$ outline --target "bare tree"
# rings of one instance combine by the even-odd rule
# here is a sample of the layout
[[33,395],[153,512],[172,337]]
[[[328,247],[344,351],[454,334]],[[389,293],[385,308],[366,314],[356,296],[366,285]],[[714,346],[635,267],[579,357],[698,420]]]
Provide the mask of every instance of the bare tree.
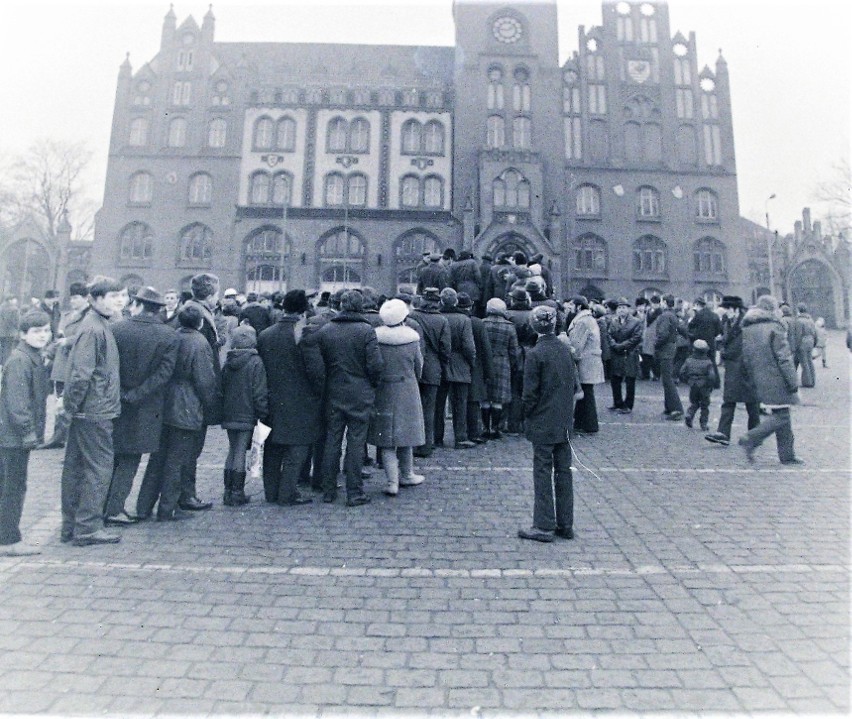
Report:
[[852,176],[848,159],[844,159],[833,165],[831,178],[818,182],[812,198],[820,205],[820,213],[828,234],[836,238],[842,233],[848,240],[852,226]]

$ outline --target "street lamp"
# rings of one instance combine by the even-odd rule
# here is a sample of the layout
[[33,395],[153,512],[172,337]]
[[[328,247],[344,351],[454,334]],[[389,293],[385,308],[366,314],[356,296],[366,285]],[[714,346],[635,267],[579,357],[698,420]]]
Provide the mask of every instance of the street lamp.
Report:
[[775,285],[774,280],[774,276],[772,237],[770,227],[770,221],[768,207],[768,203],[772,200],[776,198],[776,194],[772,193],[765,201],[765,218],[767,231],[767,247],[770,293],[774,295]]

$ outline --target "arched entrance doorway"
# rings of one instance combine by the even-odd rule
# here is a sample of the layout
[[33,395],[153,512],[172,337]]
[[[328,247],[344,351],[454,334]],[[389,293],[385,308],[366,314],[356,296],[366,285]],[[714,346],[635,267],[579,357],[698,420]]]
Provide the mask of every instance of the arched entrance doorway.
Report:
[[290,242],[277,227],[261,227],[246,238],[244,260],[245,264],[244,285],[246,292],[265,293],[273,293],[277,291],[287,291],[285,268],[289,265],[290,255]]
[[426,230],[418,229],[413,229],[400,236],[394,243],[394,252],[396,283],[397,291],[415,292],[417,284],[417,274],[421,266],[424,253],[440,252],[440,245],[436,236]]
[[805,303],[812,318],[823,317],[828,327],[836,327],[834,280],[829,266],[819,260],[811,259],[803,262],[793,269],[789,277],[789,284],[791,304]]
[[520,234],[514,232],[510,232],[499,236],[492,241],[488,248],[488,253],[492,258],[496,258],[498,254],[503,253],[510,255],[518,251],[523,252],[528,258],[537,253],[537,248],[527,238]]
[[50,289],[51,263],[49,255],[42,245],[29,237],[9,245],[2,254],[2,263],[4,270],[0,278],[0,295],[12,295],[18,297],[21,306],[28,306],[31,297],[42,298],[46,290]]

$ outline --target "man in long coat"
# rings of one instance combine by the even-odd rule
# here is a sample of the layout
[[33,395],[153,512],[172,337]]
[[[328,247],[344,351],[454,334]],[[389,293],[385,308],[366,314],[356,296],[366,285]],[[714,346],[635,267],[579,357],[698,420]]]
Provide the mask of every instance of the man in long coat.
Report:
[[678,334],[682,334],[686,332],[674,310],[675,299],[671,294],[663,295],[663,309],[656,321],[656,336],[654,344],[654,358],[659,364],[661,381],[664,389],[664,415],[667,420],[678,421],[683,418],[683,407],[674,381],[673,366]]
[[363,315],[363,295],[356,291],[346,291],[341,298],[341,312],[330,320],[317,334],[317,340],[326,368],[326,407],[327,437],[323,460],[323,502],[334,502],[337,494],[336,485],[339,470],[344,432],[347,438],[345,465],[347,496],[347,506],[359,506],[370,502],[370,497],[364,493],[361,472],[371,412],[375,397],[375,390],[381,378],[383,362],[375,331]]
[[179,339],[176,331],[162,323],[159,314],[164,302],[159,292],[152,287],[142,287],[131,299],[129,309],[131,317],[114,324],[112,328],[119,354],[121,390],[121,414],[113,422],[114,461],[112,478],[104,509],[105,524],[119,526],[133,524],[138,520],[126,511],[124,506],[143,454],[152,454],[159,449],[166,386],[172,376],[177,358]]
[[450,359],[444,379],[438,391],[435,414],[435,441],[439,446],[443,446],[444,436],[444,417],[446,401],[449,395],[452,404],[453,424],[456,449],[467,449],[477,446],[467,438],[467,402],[472,376],[472,368],[476,360],[476,350],[470,318],[457,308],[458,294],[451,288],[447,287],[440,293],[442,312],[449,322],[451,342],[451,352]]
[[276,324],[263,331],[258,338],[258,351],[266,369],[269,398],[269,416],[271,432],[264,445],[263,466],[263,482],[266,501],[286,505],[310,504],[312,498],[300,496],[297,486],[300,474],[314,444],[320,435],[323,394],[325,382],[325,365],[316,340],[317,330],[306,324],[305,315],[310,307],[304,290],[291,290],[283,297],[283,311]]
[[459,255],[457,260],[451,266],[449,270],[449,286],[455,289],[457,293],[464,293],[468,295],[473,305],[478,305],[483,295],[484,289],[481,278],[481,269],[470,251],[464,249]]
[[425,289],[420,306],[411,313],[410,318],[419,324],[422,330],[424,353],[424,367],[419,381],[419,385],[425,432],[425,444],[414,451],[415,456],[425,458],[430,456],[434,448],[435,430],[435,409],[438,390],[449,363],[452,349],[449,322],[440,310],[440,296],[438,288],[430,287]]
[[[609,321],[608,330],[610,349],[610,378],[613,400],[612,410],[624,414],[630,414],[634,408],[636,379],[640,376],[640,352],[643,334],[643,321],[630,315],[631,305],[627,298],[622,297],[617,301],[616,316]],[[626,393],[622,396],[622,384],[626,385]]]
[[479,444],[483,443],[488,438],[483,436],[483,429],[480,419],[480,410],[482,405],[488,401],[488,387],[491,382],[494,373],[493,360],[490,343],[482,319],[473,315],[473,303],[467,293],[458,293],[458,308],[470,318],[476,354],[476,360],[472,367],[470,388],[467,405],[467,436],[469,440]]
[[744,403],[748,416],[748,430],[754,429],[760,422],[759,404],[755,398],[751,387],[743,375],[742,364],[742,321],[746,311],[741,298],[737,296],[724,296],[721,303],[726,312],[723,322],[723,333],[719,346],[721,359],[724,367],[724,379],[722,403],[717,431],[705,435],[705,439],[713,443],[728,446],[730,442],[732,424],[737,403]]
[[416,290],[418,294],[423,294],[426,287],[435,287],[441,290],[449,285],[449,272],[441,262],[442,256],[438,253],[431,253],[428,258],[428,264],[418,269]]

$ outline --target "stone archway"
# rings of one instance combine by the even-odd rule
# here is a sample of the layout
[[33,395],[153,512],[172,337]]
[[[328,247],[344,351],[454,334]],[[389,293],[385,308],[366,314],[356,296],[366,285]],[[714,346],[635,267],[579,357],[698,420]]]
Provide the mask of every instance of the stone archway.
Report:
[[817,259],[807,259],[792,269],[788,277],[788,290],[792,306],[802,302],[807,305],[809,313],[813,318],[823,317],[827,327],[836,327],[839,314],[837,305],[838,281],[829,265]]
[[497,237],[488,245],[487,252],[492,258],[496,258],[497,254],[504,253],[510,255],[517,251],[523,252],[528,258],[539,252],[535,244],[521,234],[514,232],[508,232]]

